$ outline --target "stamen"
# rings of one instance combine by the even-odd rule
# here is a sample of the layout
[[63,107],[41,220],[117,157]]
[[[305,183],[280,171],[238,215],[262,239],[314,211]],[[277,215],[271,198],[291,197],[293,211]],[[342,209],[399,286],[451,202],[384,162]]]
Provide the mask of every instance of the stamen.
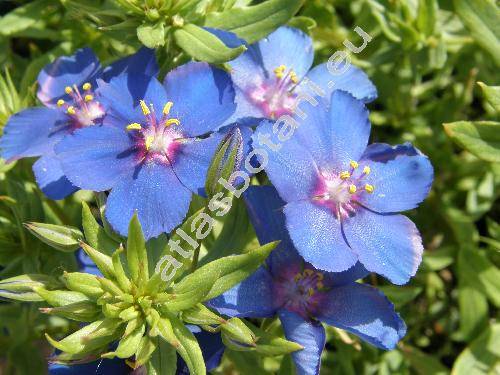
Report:
[[369,184],[366,184],[364,188],[365,188],[365,191],[369,193],[373,193],[374,189],[374,186]]
[[295,72],[293,71],[291,71],[290,76],[291,81],[296,84],[299,81],[297,76]]
[[320,279],[320,281],[324,279],[324,276],[321,272],[317,272],[316,275],[318,279],[319,281]]
[[366,175],[370,174],[371,170],[372,169],[368,166],[365,166],[363,169],[363,173]]
[[66,86],[65,89],[65,93],[67,94],[71,94],[72,92],[72,88],[70,86]]
[[350,166],[354,169],[358,168],[359,166],[359,164],[355,161],[351,161],[350,164]]
[[174,124],[179,126],[180,122],[178,119],[174,118],[171,119],[168,119],[165,123],[165,127],[168,127]]
[[324,288],[324,286],[323,282],[319,281],[316,283],[316,288],[319,290]]
[[57,106],[60,107],[64,105],[65,103],[66,102],[62,99],[59,99],[57,102]]
[[308,295],[311,296],[314,294],[314,289],[313,288],[309,288],[308,291]]
[[294,278],[294,281],[297,282],[300,280],[301,280],[302,276],[302,275],[301,273],[297,273]]
[[144,100],[140,100],[140,104],[142,111],[145,116],[149,115],[151,113],[150,110],[146,104]]
[[154,136],[147,136],[145,140],[145,144],[146,150],[149,150],[154,140]]
[[353,184],[352,183],[349,187],[349,193],[353,194],[356,193],[357,189],[357,187]]
[[142,126],[138,123],[132,123],[128,125],[127,125],[126,129],[127,131],[136,130],[141,130],[142,128]]
[[73,106],[69,106],[67,109],[67,113],[71,115],[75,115],[76,113],[75,108]]
[[308,276],[312,276],[314,273],[315,272],[310,269],[305,269],[304,272],[305,275]]
[[163,113],[166,117],[168,115],[173,105],[173,102],[170,101],[166,103],[163,109]]
[[92,95],[88,94],[84,97],[85,102],[89,102],[93,100],[94,98]]
[[344,171],[340,173],[340,178],[343,180],[349,179],[351,176],[351,175],[348,171]]
[[277,78],[281,78],[280,79],[284,77],[284,72],[286,71],[286,67],[285,65],[281,65],[273,70]]
[[83,89],[83,90],[87,91],[91,89],[92,87],[93,86],[89,83],[88,82],[84,83],[82,87]]

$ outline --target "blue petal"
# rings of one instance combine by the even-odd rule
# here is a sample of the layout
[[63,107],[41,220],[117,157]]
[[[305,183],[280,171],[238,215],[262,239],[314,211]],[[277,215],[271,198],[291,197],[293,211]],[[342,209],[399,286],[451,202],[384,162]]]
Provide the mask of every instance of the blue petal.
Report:
[[[206,370],[210,371],[219,366],[225,349],[220,333],[212,333],[205,331],[194,325],[187,325],[186,327],[194,334],[200,346],[205,363]],[[176,375],[189,375],[190,373],[188,367],[181,356],[177,355],[177,368]]]
[[60,57],[50,64],[43,68],[38,77],[39,89],[37,95],[39,100],[48,106],[54,106],[58,99],[63,98],[70,98],[64,91],[66,86],[71,86],[75,85],[80,88],[85,82],[93,83],[100,74],[100,64],[96,56],[90,48],[84,48],[76,51],[74,55]]
[[198,136],[219,129],[234,112],[236,108],[234,101],[235,94],[230,76],[225,72],[205,63],[191,62],[177,68],[167,74],[164,83],[168,99],[174,103],[169,116],[179,118],[181,127],[187,136]]
[[333,272],[339,272],[347,270],[356,264],[357,260],[357,256],[348,246],[343,236],[340,223],[329,209],[307,201],[296,202],[288,203],[284,209],[288,231],[297,250],[304,259],[318,269]]
[[50,362],[48,370],[50,375],[79,375],[83,374],[104,375],[125,375],[130,373],[130,369],[124,360],[116,358],[114,359],[100,359],[91,363],[75,365],[66,365],[51,363]]
[[127,176],[131,176],[137,163],[133,150],[134,144],[125,130],[112,127],[85,127],[66,137],[56,146],[56,153],[61,163],[64,173],[72,183],[82,189],[97,191],[103,191],[111,189],[117,183]]
[[152,104],[157,113],[157,117],[161,117],[161,112],[168,100],[164,88],[156,78],[137,74],[123,74],[114,78],[108,83],[101,81],[99,83],[99,89],[100,101],[108,110],[102,124],[118,127],[123,129],[129,124],[134,122],[143,123],[145,119],[140,108],[139,101],[143,99],[148,106]]
[[269,160],[265,168],[269,178],[278,191],[282,199],[287,202],[299,200],[303,199],[307,199],[313,195],[320,176],[316,163],[308,149],[304,147],[301,142],[301,138],[293,136],[288,140],[281,144],[281,148],[277,151],[271,151],[265,146],[259,145],[259,134],[263,135],[270,134],[272,142],[275,142],[272,130],[273,123],[269,121],[265,120],[259,126],[252,137],[252,145],[254,149],[260,148],[268,152]]
[[251,186],[245,191],[243,196],[247,207],[249,216],[261,245],[279,240],[281,241],[277,248],[273,250],[267,260],[271,270],[272,274],[278,274],[283,267],[287,267],[291,264],[302,261],[292,243],[285,225],[285,217],[283,211],[285,204],[278,194],[275,188],[271,186]]
[[276,308],[273,303],[273,281],[271,276],[267,269],[260,267],[256,272],[251,275],[241,283],[217,297],[207,302],[208,306],[215,309],[221,314],[233,317],[263,318],[273,316],[276,312]]
[[360,208],[355,215],[345,220],[343,227],[348,242],[354,252],[359,256],[359,260],[369,271],[377,273],[386,277],[392,282],[399,285],[407,283],[411,276],[415,275],[422,258],[423,247],[421,237],[414,223],[403,215],[382,215]]
[[146,238],[156,237],[162,233],[168,233],[182,222],[188,211],[192,193],[182,185],[169,165],[148,162],[136,168],[134,175],[123,178],[112,190],[108,198],[106,212],[106,217],[114,229],[126,237],[128,230],[128,224],[136,211]]
[[157,76],[159,69],[156,59],[155,50],[144,47],[141,47],[136,53],[111,63],[110,65],[103,69],[102,77],[106,82],[121,74],[127,73],[131,75],[144,75],[152,77]]
[[[365,73],[360,69],[351,65],[349,69],[343,72],[345,65],[338,66],[337,72],[342,72],[341,74],[332,74],[328,69],[328,64],[324,63],[315,67],[307,74],[307,78],[320,87],[323,92],[320,94],[329,100],[334,90],[341,90],[347,92],[357,99],[361,100],[366,103],[373,101],[377,96],[377,92],[376,88]],[[311,90],[306,87],[307,85],[302,84],[299,88],[299,90],[304,90],[312,94]]]
[[303,350],[295,351],[292,355],[298,375],[315,375],[319,374],[321,359],[321,354],[324,348],[326,336],[324,327],[319,322],[308,322],[298,315],[292,312],[285,310],[280,310],[279,315],[285,335],[286,339],[297,343],[303,346]]
[[1,157],[8,161],[12,161],[21,158],[38,156],[51,153],[55,144],[57,144],[69,131],[68,117],[61,111],[48,108],[37,107],[33,108],[29,108],[11,116],[4,129],[4,133],[0,140]]
[[358,261],[354,266],[345,271],[341,272],[330,272],[324,273],[325,277],[325,280],[329,280],[324,285],[330,285],[339,286],[351,283],[362,278],[366,277],[369,273],[363,265]]
[[266,38],[258,42],[258,46],[266,72],[270,75],[274,74],[274,70],[281,65],[285,65],[289,69],[293,69],[299,79],[303,78],[311,67],[314,57],[313,47],[311,38],[299,29],[288,27],[280,27]]
[[219,144],[223,138],[223,134],[216,133],[205,139],[188,139],[183,143],[175,157],[173,164],[174,171],[182,184],[193,192],[199,194],[203,194],[207,172],[216,150]]
[[47,197],[54,200],[58,200],[62,199],[78,190],[79,189],[75,186],[67,179],[62,170],[60,161],[55,155],[50,154],[43,156],[34,163],[33,170],[38,186]]
[[394,310],[394,306],[381,292],[374,288],[369,286],[357,283],[352,284],[339,287],[333,288],[328,292],[328,298],[325,299],[317,318],[325,323],[345,330],[355,334],[371,344],[383,349],[393,349],[406,332],[406,326],[400,317]]
[[359,199],[361,203],[372,210],[383,213],[404,211],[417,207],[427,196],[431,188],[433,177],[433,168],[428,158],[410,144],[401,145],[393,147],[386,145],[377,144],[368,148],[362,161],[371,167],[371,173],[362,180],[374,186],[376,190],[371,194],[362,194]]
[[332,172],[338,173],[348,169],[351,160],[358,161],[366,149],[370,134],[370,123],[368,118],[369,114],[364,104],[347,93],[342,91],[335,91],[331,97],[330,107],[326,109],[322,103],[314,106],[306,102],[300,106],[307,117],[304,121],[298,118],[300,126],[291,138],[296,138],[311,153],[321,172],[328,174]]

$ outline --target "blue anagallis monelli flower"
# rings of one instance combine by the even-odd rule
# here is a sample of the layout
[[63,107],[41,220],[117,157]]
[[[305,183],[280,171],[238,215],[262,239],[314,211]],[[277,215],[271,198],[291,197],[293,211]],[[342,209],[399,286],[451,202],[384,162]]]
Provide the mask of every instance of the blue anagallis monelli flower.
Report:
[[[368,112],[363,103],[342,91],[335,91],[331,97],[331,103],[328,108],[308,106],[305,120],[276,152],[270,152],[266,172],[282,198],[287,203],[284,209],[287,227],[294,245],[306,261],[323,270],[337,272],[347,270],[359,261],[370,271],[383,275],[396,284],[404,284],[414,275],[420,263],[423,249],[420,234],[412,221],[397,212],[413,209],[428,195],[433,179],[433,169],[427,157],[409,143],[394,147],[384,144],[373,144],[367,147],[370,131]],[[255,143],[259,133],[271,133],[273,124],[266,119],[258,128],[254,136]]]
[[302,345],[304,349],[292,354],[298,374],[318,374],[321,354],[325,344],[325,331],[320,322],[346,330],[358,336],[369,343],[383,349],[392,349],[406,333],[405,324],[394,310],[393,306],[382,293],[373,287],[355,282],[369,273],[358,263],[347,271],[339,273],[322,272],[305,262],[296,251],[288,235],[282,210],[285,204],[279,197],[275,189],[270,186],[256,187],[252,186],[244,194],[250,217],[261,244],[281,239],[281,242],[268,258],[265,266],[261,266],[254,274],[232,289],[209,302],[209,306],[226,315],[253,318],[271,317],[277,315],[281,321],[286,338]]
[[121,75],[100,86],[101,101],[110,107],[101,127],[89,127],[77,130],[57,145],[56,150],[65,174],[74,185],[86,190],[101,191],[112,190],[107,200],[106,217],[115,230],[126,236],[130,219],[137,210],[146,238],[154,237],[164,232],[169,232],[182,222],[188,210],[192,192],[198,192],[204,187],[206,175],[213,154],[222,137],[223,133],[214,133],[235,110],[233,85],[228,74],[205,63],[188,63],[170,72],[166,77],[163,85],[154,78],[137,75]]
[[1,157],[10,162],[21,158],[41,156],[32,167],[39,187],[50,199],[62,199],[78,189],[67,180],[53,151],[55,145],[68,134],[72,133],[77,129],[100,124],[107,107],[100,101],[99,92],[94,90],[98,79],[108,80],[122,72],[139,73],[153,76],[157,74],[158,69],[153,50],[143,48],[135,54],[120,60],[103,69],[91,49],[84,48],[77,51],[74,55],[61,57],[45,67],[39,74],[38,79],[39,87],[37,95],[45,107],[28,108],[12,116],[6,124],[3,136],[0,141]]
[[[344,90],[361,100],[369,102],[375,99],[377,95],[376,89],[364,72],[353,66],[341,74],[334,75],[328,70],[327,63],[321,64],[310,70],[314,57],[313,47],[311,38],[298,29],[287,27],[281,27],[267,37],[256,43],[249,46],[247,51],[234,60],[228,63],[231,68],[231,76],[235,84],[237,109],[227,123],[238,122],[250,118],[264,118],[275,119],[284,114],[291,114],[296,99],[301,90],[311,91],[307,86],[305,78],[311,81],[322,90],[325,96],[329,97],[334,90]],[[210,30],[231,46],[239,45],[238,40],[228,33],[217,30]]]

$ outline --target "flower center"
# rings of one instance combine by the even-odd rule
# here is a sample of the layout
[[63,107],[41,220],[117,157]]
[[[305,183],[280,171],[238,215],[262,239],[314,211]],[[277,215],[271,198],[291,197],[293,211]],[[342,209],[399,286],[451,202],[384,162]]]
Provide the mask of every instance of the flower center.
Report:
[[266,117],[274,119],[286,114],[290,114],[293,112],[293,108],[297,95],[292,92],[298,82],[298,78],[295,72],[291,69],[288,70],[285,65],[281,65],[274,70],[274,76],[258,85],[250,91],[249,96],[252,102],[260,108]]
[[57,100],[57,106],[65,111],[71,119],[74,130],[75,129],[94,125],[96,121],[103,117],[105,113],[104,109],[100,103],[96,100],[90,83],[84,83],[82,86],[83,94],[76,85],[66,87],[65,92],[72,98],[71,103],[67,103],[62,99]]
[[363,194],[370,194],[374,192],[375,187],[371,184],[365,183],[364,179],[371,171],[370,166],[364,166],[362,170],[359,169],[359,164],[354,161],[350,161],[350,169],[331,176],[325,177],[320,181],[318,190],[313,199],[317,202],[328,205],[333,210],[337,218],[342,219],[347,217],[354,213],[356,208],[356,203],[359,197]]
[[142,160],[155,160],[163,163],[172,164],[179,149],[182,143],[182,134],[178,128],[181,122],[177,119],[168,117],[173,104],[172,102],[167,102],[163,109],[161,117],[158,118],[152,103],[149,108],[143,99],[140,102],[141,109],[146,119],[141,123],[130,123],[126,128],[133,138],[139,151],[139,158]]
[[286,308],[306,318],[314,316],[318,306],[325,295],[326,288],[323,283],[324,278],[323,274],[307,266],[302,270],[296,267],[290,266],[281,276],[275,286],[275,293],[279,302]]

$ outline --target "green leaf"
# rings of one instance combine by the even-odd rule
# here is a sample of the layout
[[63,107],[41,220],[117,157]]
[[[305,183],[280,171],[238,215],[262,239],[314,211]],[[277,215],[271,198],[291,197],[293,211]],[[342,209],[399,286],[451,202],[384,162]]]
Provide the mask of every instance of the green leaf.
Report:
[[462,121],[444,124],[445,131],[450,138],[457,144],[481,159],[491,162],[500,162],[500,123],[497,122],[485,121],[472,122]]
[[67,273],[65,272],[62,277],[65,284],[68,289],[79,292],[84,294],[90,298],[95,300],[102,296],[104,292],[99,281],[98,280],[97,276],[87,273],[78,273],[80,272]]
[[488,86],[482,82],[478,82],[478,84],[481,88],[484,96],[488,103],[494,108],[497,113],[500,113],[500,86]]
[[57,288],[62,286],[55,278],[46,275],[36,274],[26,274],[24,275],[17,276],[0,281],[0,297],[21,301],[41,301],[45,300],[38,294],[33,289],[39,287],[50,288]]
[[213,312],[203,305],[200,303],[188,309],[183,311],[181,316],[183,321],[190,324],[201,325],[217,325],[222,324],[226,321],[224,319]]
[[416,374],[421,375],[445,375],[449,374],[449,371],[438,359],[431,355],[424,353],[417,349],[407,345],[405,345],[402,350],[403,355],[407,358],[410,363]]
[[200,268],[196,271],[206,275],[217,274],[218,276],[215,282],[212,286],[209,293],[205,296],[204,300],[208,300],[216,297],[223,293],[242,281],[254,272],[265,260],[273,249],[278,245],[279,241],[268,244],[244,254],[225,257],[211,262]]
[[89,301],[82,301],[78,302],[70,303],[62,306],[47,308],[40,308],[40,311],[43,313],[62,317],[73,320],[81,322],[92,322],[98,319],[101,314],[102,310],[94,303]]
[[127,245],[126,251],[128,266],[133,281],[136,285],[140,285],[149,279],[148,261],[144,236],[137,214],[134,214],[130,222],[129,227]]
[[123,247],[120,247],[112,256],[112,261],[117,281],[121,289],[126,292],[130,292],[132,285],[126,274],[122,264],[120,255],[124,252]]
[[256,345],[255,350],[259,353],[261,353],[267,356],[275,356],[282,355],[294,352],[303,349],[301,345],[292,341],[289,341],[275,334],[266,331],[254,325],[247,321],[245,323],[253,332],[256,337]]
[[100,252],[83,242],[81,242],[80,245],[85,252],[92,260],[105,277],[110,278],[115,278],[115,273],[112,262],[112,258]]
[[64,306],[70,304],[80,302],[90,302],[91,300],[85,295],[79,292],[72,291],[58,290],[50,291],[42,287],[35,287],[34,290],[41,297],[50,305],[56,307]]
[[[148,375],[175,375],[177,368],[177,355],[176,351],[174,347],[167,343],[159,337],[155,337],[150,339],[151,340],[156,349],[149,360],[146,365]],[[140,361],[135,362],[140,364]]]
[[422,291],[422,287],[406,286],[402,287],[389,285],[386,286],[381,286],[380,288],[390,301],[394,303],[398,308],[404,305],[417,298],[417,297]]
[[313,29],[317,27],[317,25],[316,21],[312,18],[304,16],[297,16],[293,18],[288,22],[288,26],[294,27],[300,29],[304,32],[306,33]]
[[242,350],[246,351],[255,347],[256,337],[253,332],[241,319],[237,318],[231,318],[220,325],[221,332],[224,343],[229,346],[234,350]]
[[157,48],[161,46],[165,45],[165,39],[166,35],[164,26],[163,22],[159,22],[155,24],[146,23],[142,25],[137,28],[137,36],[140,41],[147,47],[153,49]]
[[464,350],[458,357],[453,366],[452,375],[470,375],[493,374],[497,372],[499,368],[500,348],[500,324],[496,323],[491,325]]
[[83,238],[81,231],[74,227],[50,224],[33,222],[28,222],[23,225],[35,236],[45,243],[54,248],[66,252],[73,252],[79,248],[79,243]]
[[426,36],[430,36],[434,34],[435,27],[438,8],[437,4],[437,0],[420,0],[418,3],[418,8],[417,25],[420,31],[422,31]]
[[265,37],[279,27],[287,23],[298,11],[304,2],[304,0],[270,0],[250,7],[234,8],[218,13],[211,13],[207,15],[205,26],[215,28],[231,31],[250,44],[254,43]]
[[4,16],[0,18],[0,35],[6,36],[10,36],[25,30],[34,25],[39,21],[42,14],[46,14],[56,9],[55,4],[58,4],[50,0],[37,0],[27,3],[26,5],[18,7]]
[[123,329],[121,326],[121,321],[116,319],[105,319],[103,320],[99,320],[85,326],[79,330],[68,336],[59,342],[54,340],[47,334],[45,334],[47,339],[51,345],[60,350],[72,354],[78,354],[89,353],[99,348],[101,348],[120,337],[123,333]]
[[176,317],[170,315],[169,319],[173,328],[173,332],[177,339],[178,339],[179,345],[176,350],[184,360],[189,368],[190,374],[195,375],[202,375],[206,374],[205,362],[199,345],[193,333]]
[[118,246],[118,243],[109,237],[101,226],[98,224],[86,202],[82,202],[82,224],[84,231],[86,241],[94,248],[108,255],[112,254]]
[[145,331],[145,325],[143,324],[132,332],[121,339],[115,351],[107,353],[102,355],[103,358],[114,358],[115,356],[123,359],[131,357],[138,349],[140,343]]
[[216,36],[208,31],[193,24],[187,24],[174,31],[174,37],[178,46],[195,59],[215,64],[223,63],[234,59],[246,50],[246,47],[243,45],[233,48],[228,47]]
[[464,24],[470,31],[472,36],[480,46],[491,54],[497,66],[500,66],[500,14],[500,10],[493,0],[455,0],[453,1],[456,12]]

